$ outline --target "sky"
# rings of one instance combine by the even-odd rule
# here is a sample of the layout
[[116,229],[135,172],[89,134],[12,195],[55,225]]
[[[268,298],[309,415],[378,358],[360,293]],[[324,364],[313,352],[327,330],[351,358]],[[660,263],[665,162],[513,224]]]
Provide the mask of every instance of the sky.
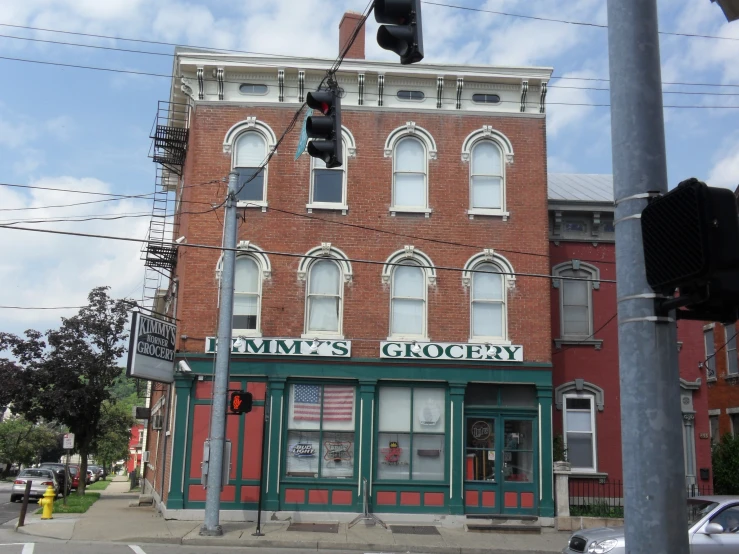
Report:
[[[0,0],[0,183],[130,195],[154,192],[155,165],[148,157],[151,142],[149,136],[158,101],[168,99],[170,81],[165,78],[59,66],[52,63],[165,74],[171,73],[173,47],[125,40],[132,39],[280,54],[335,58],[338,48],[338,23],[345,10],[363,11],[368,0],[242,0],[238,2],[155,0]],[[550,81],[547,116],[549,172],[611,173],[610,115],[607,107],[562,104],[609,104],[608,81],[570,79],[608,79],[607,32],[606,28],[543,21],[423,3],[422,11],[426,61],[455,64],[528,65],[553,67],[555,76],[571,78]],[[739,70],[739,21],[729,25],[720,9],[709,0],[659,0],[661,31],[729,37],[736,40],[661,35],[662,82],[670,83],[698,83],[702,86],[664,85],[664,105],[698,107],[664,109],[670,187],[693,175],[713,185],[734,189],[739,181],[739,108]],[[82,306],[91,288],[108,284],[114,297],[141,298],[144,272],[138,244],[0,229],[0,306],[43,307]],[[0,224],[31,219],[126,215],[122,219],[24,224],[39,228],[145,238],[151,201],[131,199],[80,205],[103,197],[0,185]],[[606,25],[606,0],[437,0],[455,6]],[[20,333],[29,328],[44,330],[58,326],[60,317],[73,315],[77,310],[0,309],[0,331]],[[377,26],[371,17],[367,29],[367,59],[397,60],[396,56],[379,48],[374,39]],[[117,39],[87,37],[53,31],[106,35]],[[105,48],[140,50],[148,53],[124,52]],[[102,47],[88,48],[58,43],[63,42]]]

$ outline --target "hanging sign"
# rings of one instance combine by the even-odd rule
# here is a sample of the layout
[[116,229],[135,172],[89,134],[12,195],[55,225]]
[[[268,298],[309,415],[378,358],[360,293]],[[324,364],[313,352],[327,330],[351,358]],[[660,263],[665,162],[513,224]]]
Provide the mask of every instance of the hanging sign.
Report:
[[134,311],[132,319],[126,377],[134,377],[154,381],[169,383],[174,381],[174,360],[176,336],[176,325]]
[[459,343],[413,342],[380,342],[380,358],[409,359],[429,359],[477,361],[523,362],[523,347],[519,345],[494,345]]
[[[268,338],[258,338],[236,337],[231,339],[231,354],[293,356],[340,357],[351,357],[351,341],[342,340],[306,339]],[[205,343],[205,353],[216,353],[217,337],[207,337]]]

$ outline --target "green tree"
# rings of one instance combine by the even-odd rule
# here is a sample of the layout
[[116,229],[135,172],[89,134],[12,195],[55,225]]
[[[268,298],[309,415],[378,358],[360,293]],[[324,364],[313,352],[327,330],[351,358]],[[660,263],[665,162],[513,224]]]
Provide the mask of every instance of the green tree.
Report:
[[[88,304],[73,317],[63,318],[60,328],[46,332],[46,342],[38,331],[27,330],[24,338],[0,332],[0,351],[11,351],[15,359],[11,361],[6,359],[0,368],[12,381],[10,401],[15,412],[34,422],[42,420],[57,421],[67,426],[75,435],[76,449],[81,458],[81,476],[85,476],[92,443],[99,432],[104,402],[111,399],[110,388],[121,373],[118,363],[125,351],[126,331],[130,301],[110,299],[107,287],[97,287],[88,294]],[[85,479],[81,477],[78,494],[84,495]]]
[[112,403],[108,401],[103,403],[98,431],[90,446],[91,455],[108,471],[113,463],[121,459],[127,459],[129,452],[130,429],[135,423],[130,410],[124,403]]
[[721,495],[739,495],[739,437],[726,433],[721,438],[712,448],[712,456],[713,476],[714,494]]
[[0,424],[0,460],[7,464],[4,474],[6,476],[10,466],[14,463],[28,465],[38,461],[42,452],[55,444],[57,439],[55,431],[45,424],[35,424],[20,416],[8,416]]

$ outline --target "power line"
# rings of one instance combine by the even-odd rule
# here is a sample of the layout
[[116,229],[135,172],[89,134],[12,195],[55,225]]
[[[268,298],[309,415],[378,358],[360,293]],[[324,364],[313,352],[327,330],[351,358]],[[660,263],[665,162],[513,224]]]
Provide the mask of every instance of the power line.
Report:
[[586,338],[575,342],[571,343],[563,348],[558,349],[551,354],[555,355],[564,352],[573,348],[577,346],[585,343],[594,337],[598,333],[611,323],[615,319],[616,319],[618,314],[614,313],[608,320]]
[[[487,13],[509,17],[540,21],[604,29],[608,29],[608,25],[591,22],[577,21],[513,13],[486,9],[469,7],[423,0],[422,3],[444,7],[468,11]],[[733,41],[739,41],[739,38],[691,33],[683,33],[667,31],[659,31],[659,34],[673,36]]]
[[[81,306],[64,306],[42,307],[12,306],[0,305],[0,309],[29,310],[55,310],[80,309],[89,308],[89,305]],[[171,319],[179,320],[168,315],[140,305],[135,301],[129,301],[123,300],[123,303],[133,306],[137,309],[143,310],[152,313],[152,314],[165,316]]]
[[[572,281],[597,282],[602,283],[615,284],[616,280],[597,279],[522,272],[490,271],[443,266],[432,266],[416,263],[416,267],[435,270],[468,273],[483,273],[536,278],[553,279]],[[107,235],[45,229],[0,225],[0,228],[78,237],[96,238],[148,244],[149,240]],[[325,259],[323,256],[298,253],[291,253],[278,251],[262,250],[263,254],[294,258]],[[221,251],[244,252],[236,248],[198,244],[193,244],[185,242],[176,246],[182,247]],[[404,266],[404,262],[391,262],[351,258],[344,259],[349,262],[362,264],[388,266]]]

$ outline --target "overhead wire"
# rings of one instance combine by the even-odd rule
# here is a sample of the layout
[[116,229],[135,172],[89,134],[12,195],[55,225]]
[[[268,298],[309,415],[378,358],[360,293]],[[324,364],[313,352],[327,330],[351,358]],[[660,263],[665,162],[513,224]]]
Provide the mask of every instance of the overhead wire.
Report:
[[575,341],[569,342],[569,340],[567,345],[551,353],[554,355],[559,354],[575,347],[586,343],[595,337],[595,335],[601,331],[613,321],[617,318],[618,313],[614,313],[610,318],[597,329],[586,338]]

